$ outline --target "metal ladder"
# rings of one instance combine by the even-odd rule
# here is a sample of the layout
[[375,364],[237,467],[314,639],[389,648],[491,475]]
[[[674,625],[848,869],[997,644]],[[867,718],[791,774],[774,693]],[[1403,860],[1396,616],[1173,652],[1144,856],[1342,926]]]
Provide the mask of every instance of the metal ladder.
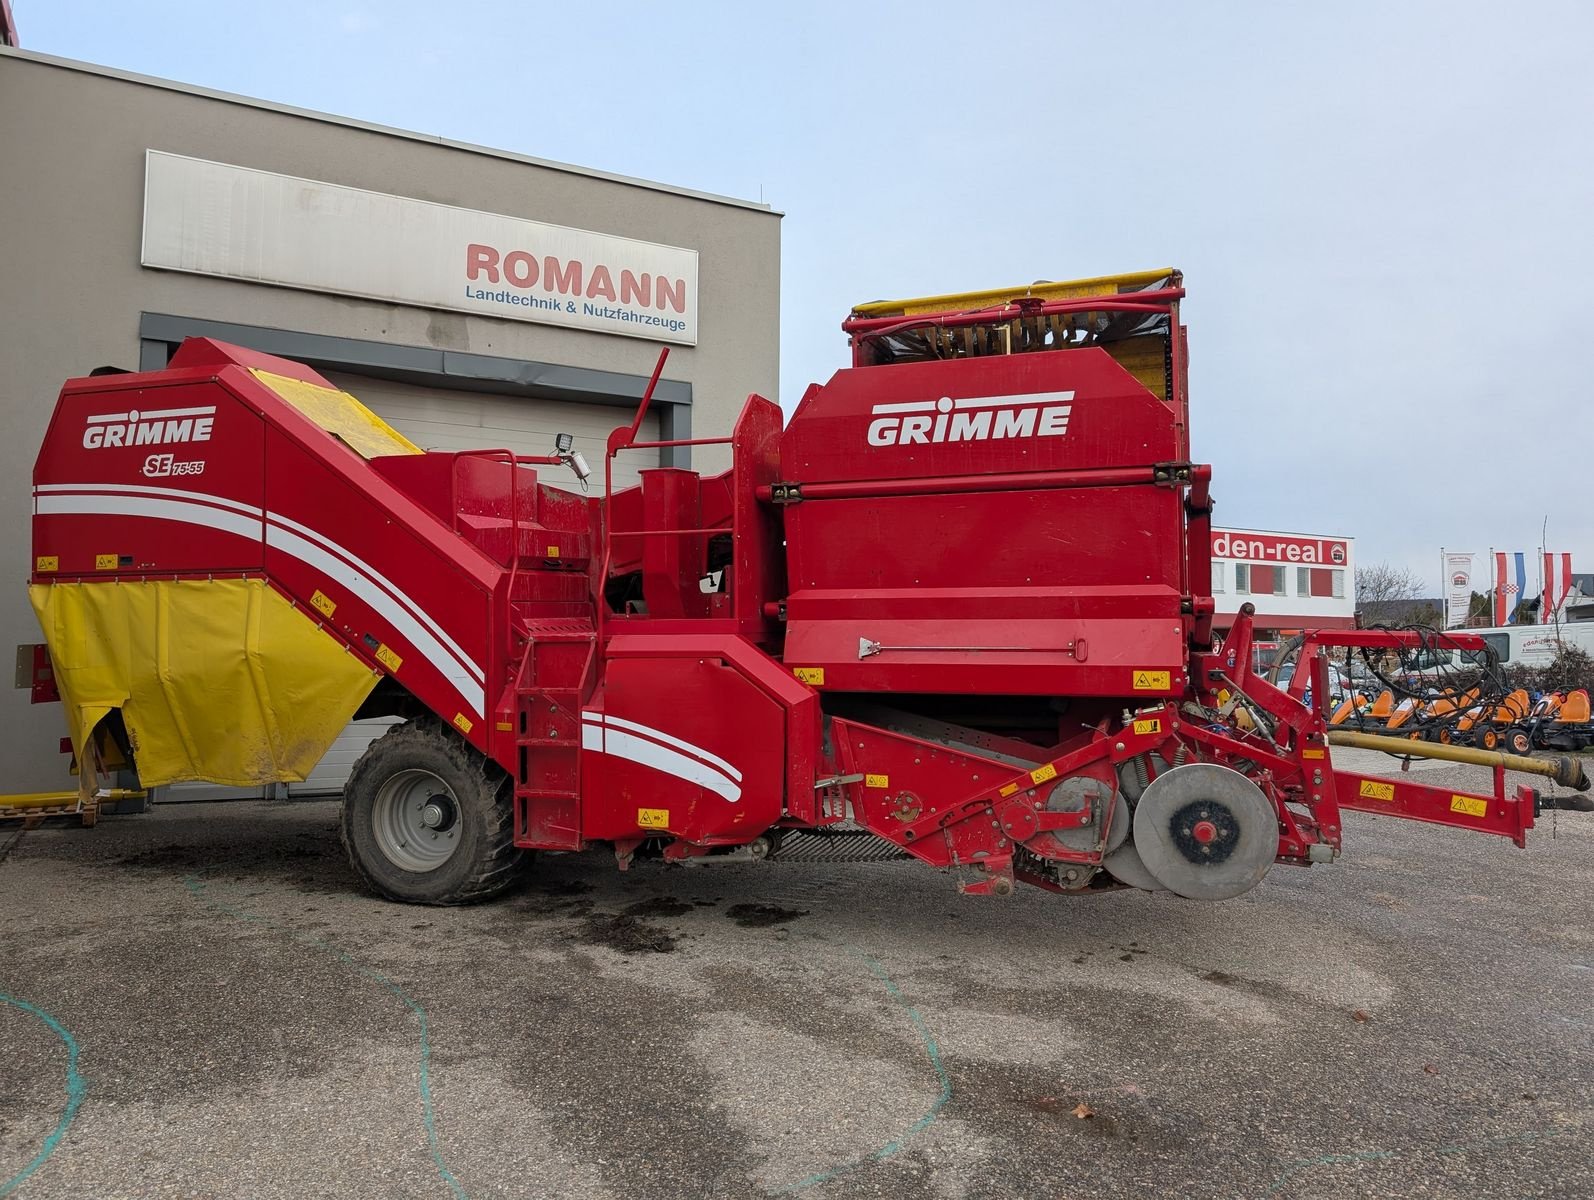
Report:
[[525,626],[527,641],[515,680],[516,710],[515,841],[549,848],[578,849],[582,846],[580,817],[583,702],[589,693],[598,636],[589,622],[579,619],[532,619]]

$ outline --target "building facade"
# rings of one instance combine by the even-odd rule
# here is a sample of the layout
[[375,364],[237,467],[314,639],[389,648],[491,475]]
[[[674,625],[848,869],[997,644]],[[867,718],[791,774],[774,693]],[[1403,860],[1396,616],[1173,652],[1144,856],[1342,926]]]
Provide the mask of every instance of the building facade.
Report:
[[1213,528],[1211,532],[1212,586],[1218,630],[1228,630],[1243,603],[1255,605],[1255,625],[1259,630],[1272,631],[1353,627],[1355,622],[1354,538],[1248,529]]
[[[749,392],[777,399],[780,214],[761,204],[670,187],[0,47],[0,214],[0,401],[8,424],[0,459],[0,637],[19,652],[18,684],[38,632],[28,600],[32,463],[63,380],[98,368],[159,369],[185,337],[209,336],[308,363],[424,448],[549,452],[556,432],[570,432],[601,480],[606,432],[630,416],[664,345],[671,350],[645,434],[657,440],[725,435]],[[59,708],[32,704],[24,688],[6,689],[0,751],[13,792],[69,787]],[[723,469],[714,447],[692,459],[683,447],[617,459],[615,481],[627,485],[649,464]],[[372,730],[355,730],[334,751],[319,783],[333,787]]]

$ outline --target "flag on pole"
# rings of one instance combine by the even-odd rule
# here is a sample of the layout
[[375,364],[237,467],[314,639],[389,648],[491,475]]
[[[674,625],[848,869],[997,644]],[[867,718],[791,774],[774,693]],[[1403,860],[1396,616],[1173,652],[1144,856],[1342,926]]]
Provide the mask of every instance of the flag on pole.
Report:
[[1540,623],[1552,623],[1570,591],[1572,582],[1571,553],[1553,553],[1545,551],[1543,556],[1544,572],[1544,588],[1541,598],[1539,617]]
[[1514,582],[1508,581],[1507,552],[1495,552],[1495,625],[1500,626],[1514,623],[1514,612],[1525,590],[1526,585],[1525,564],[1525,552],[1508,552],[1514,561]]
[[1471,574],[1474,555],[1470,553],[1448,552],[1441,550],[1446,572],[1446,615],[1445,624],[1447,628],[1456,628],[1465,624],[1471,601]]

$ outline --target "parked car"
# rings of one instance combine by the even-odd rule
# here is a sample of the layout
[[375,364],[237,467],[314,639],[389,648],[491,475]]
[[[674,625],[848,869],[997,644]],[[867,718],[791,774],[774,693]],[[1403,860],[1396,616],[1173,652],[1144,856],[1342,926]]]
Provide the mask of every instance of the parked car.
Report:
[[[1329,699],[1330,703],[1337,703],[1350,693],[1350,687],[1339,665],[1331,663],[1327,665],[1330,695]],[[1279,669],[1275,682],[1280,689],[1288,689],[1294,673],[1296,664],[1291,661]],[[1311,688],[1309,684],[1306,690],[1307,703],[1311,703]]]

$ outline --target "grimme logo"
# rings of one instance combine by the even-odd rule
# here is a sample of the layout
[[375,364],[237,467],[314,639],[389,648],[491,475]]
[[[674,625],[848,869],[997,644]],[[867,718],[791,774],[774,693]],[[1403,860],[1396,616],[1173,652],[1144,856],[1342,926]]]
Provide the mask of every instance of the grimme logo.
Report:
[[1073,391],[987,397],[941,398],[935,400],[874,404],[867,436],[870,446],[887,446],[1016,438],[1065,436],[1068,428]]
[[141,413],[137,411],[88,416],[81,445],[86,449],[91,449],[210,441],[212,436],[215,406],[160,410]]

